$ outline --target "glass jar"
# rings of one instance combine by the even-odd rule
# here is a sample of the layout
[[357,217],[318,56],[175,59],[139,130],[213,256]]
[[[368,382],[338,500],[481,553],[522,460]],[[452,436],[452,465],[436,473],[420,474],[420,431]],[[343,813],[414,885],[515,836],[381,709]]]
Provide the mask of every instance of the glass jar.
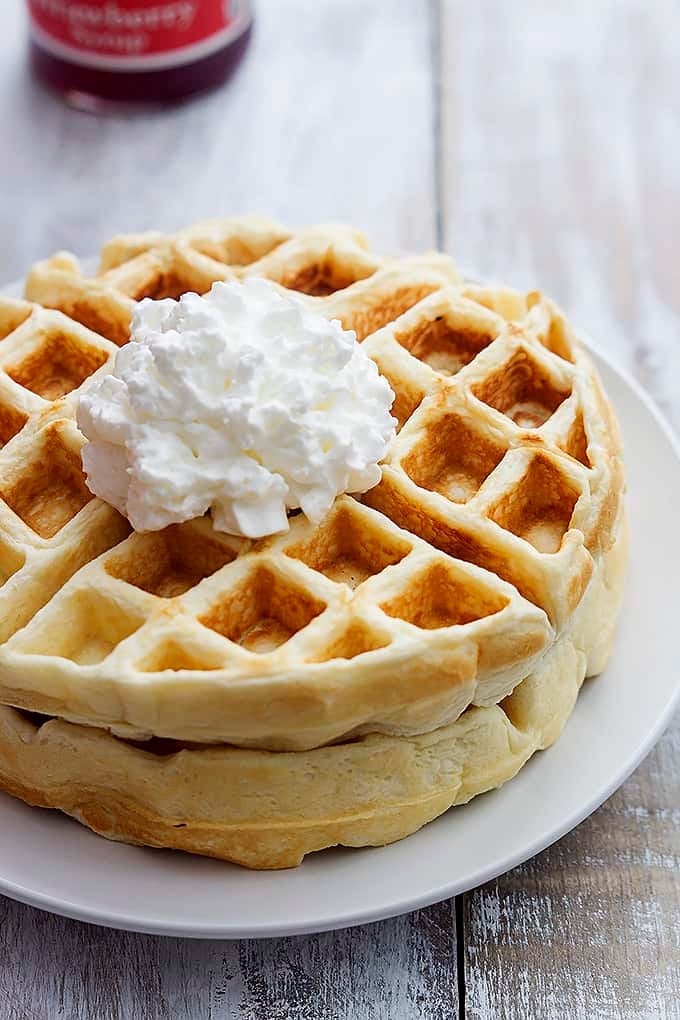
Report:
[[105,104],[153,104],[173,102],[222,84],[236,68],[247,47],[252,27],[252,8],[250,0],[28,0],[31,62],[37,76],[77,106],[94,109]]

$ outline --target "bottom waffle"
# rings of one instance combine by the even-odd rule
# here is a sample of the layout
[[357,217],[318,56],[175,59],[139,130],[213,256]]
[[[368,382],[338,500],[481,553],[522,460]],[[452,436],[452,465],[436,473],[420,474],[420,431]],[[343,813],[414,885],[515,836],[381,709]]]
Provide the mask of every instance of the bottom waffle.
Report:
[[512,778],[535,751],[547,747],[558,737],[572,710],[584,677],[598,673],[606,663],[623,589],[627,536],[624,523],[611,550],[602,556],[585,595],[566,630],[536,668],[499,706],[468,709],[455,723],[415,738],[375,735],[311,751],[273,752],[222,747],[168,749],[162,742],[147,750],[102,731],[53,719],[39,725],[15,709],[0,706],[0,787],[30,804],[62,810],[108,838],[132,843],[181,849],[261,869],[297,866],[307,853],[338,844],[349,846],[384,845],[410,834],[451,807],[498,786]]

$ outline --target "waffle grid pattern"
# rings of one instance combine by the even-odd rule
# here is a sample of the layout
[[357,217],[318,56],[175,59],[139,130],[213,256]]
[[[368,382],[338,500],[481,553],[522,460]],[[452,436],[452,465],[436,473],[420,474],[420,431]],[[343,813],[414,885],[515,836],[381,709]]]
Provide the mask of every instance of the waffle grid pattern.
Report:
[[349,846],[381,845],[400,839],[448,809],[511,779],[536,750],[547,747],[558,737],[571,712],[584,677],[601,671],[608,657],[622,593],[626,558],[626,528],[621,526],[612,548],[599,557],[586,593],[565,632],[542,657],[536,669],[501,704],[467,709],[453,724],[416,736],[369,735],[328,747],[283,754],[229,747],[203,747],[156,739],[141,744],[119,739],[102,730],[34,716],[0,705],[0,786],[31,804],[61,809],[108,838],[147,845],[179,848],[260,869],[297,866],[305,854],[337,844]]
[[[360,235],[343,228],[319,228],[293,235],[262,220],[202,224],[173,237],[138,235],[107,244],[98,276],[84,277],[72,257],[61,255],[34,268],[27,283],[28,302],[4,302],[0,309],[0,426],[10,421],[0,459],[0,602],[4,611],[0,665],[0,700],[122,733],[283,749],[309,748],[362,732],[419,733],[450,723],[470,705],[495,705],[526,677],[570,619],[618,522],[621,485],[616,431],[591,367],[558,309],[539,295],[462,284],[448,258],[433,255],[390,262],[369,254]],[[395,390],[400,431],[385,461],[382,481],[362,502],[342,496],[318,528],[296,515],[287,534],[253,544],[218,534],[205,518],[150,535],[130,534],[126,521],[87,491],[78,462],[82,440],[73,421],[79,388],[95,371],[103,371],[126,336],[134,299],[168,296],[246,275],[267,276],[355,330]]]

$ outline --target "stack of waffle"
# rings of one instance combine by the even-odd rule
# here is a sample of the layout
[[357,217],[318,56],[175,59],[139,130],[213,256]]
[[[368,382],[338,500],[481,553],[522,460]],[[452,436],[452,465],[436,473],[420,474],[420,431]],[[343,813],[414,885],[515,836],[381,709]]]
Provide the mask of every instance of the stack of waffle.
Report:
[[[558,307],[539,294],[466,284],[442,254],[387,261],[368,252],[361,234],[336,226],[291,233],[265,220],[205,222],[175,235],[143,234],[116,238],[103,248],[98,274],[88,277],[66,253],[33,267],[23,300],[0,299],[0,785],[31,804],[59,808],[106,836],[133,843],[181,848],[261,869],[297,865],[306,853],[332,845],[381,845],[405,836],[449,808],[503,783],[560,734],[585,677],[600,672],[608,655],[622,590],[626,541],[618,428],[591,362]],[[214,281],[264,276],[355,332],[394,390],[399,431],[382,465],[382,481],[362,497],[340,496],[319,526],[294,515],[287,533],[254,542],[216,532],[208,517],[147,534],[133,533],[124,517],[89,492],[82,471],[75,415],[80,389],[93,374],[109,372],[118,347],[127,342],[135,301],[207,291]]]

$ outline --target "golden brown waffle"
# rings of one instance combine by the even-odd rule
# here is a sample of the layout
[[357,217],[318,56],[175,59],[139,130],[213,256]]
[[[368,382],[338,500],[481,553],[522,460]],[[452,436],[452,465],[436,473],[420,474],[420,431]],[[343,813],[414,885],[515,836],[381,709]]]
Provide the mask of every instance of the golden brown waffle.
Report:
[[[288,533],[254,544],[218,534],[207,519],[120,541],[128,529],[115,512],[88,495],[78,465],[79,436],[72,421],[78,385],[91,371],[107,369],[92,353],[66,358],[44,395],[59,399],[33,407],[27,423],[0,454],[0,537],[8,542],[10,579],[2,590],[6,641],[0,649],[0,701],[134,737],[150,736],[274,749],[306,749],[362,733],[417,734],[450,724],[471,705],[491,706],[508,695],[563,635],[619,525],[623,483],[616,426],[589,360],[558,309],[539,295],[462,285],[449,259],[436,255],[389,261],[368,254],[361,236],[345,228],[322,227],[292,235],[263,220],[203,224],[173,237],[142,235],[115,240],[104,249],[100,274],[88,279],[69,255],[35,267],[26,286],[29,298],[72,315],[58,318],[64,336],[107,359],[126,338],[134,299],[207,289],[214,280],[261,274],[303,294],[322,313],[353,327],[396,391],[395,412],[402,427],[386,458],[382,481],[362,502],[342,496],[319,527],[295,516]],[[39,319],[60,314],[37,309],[0,347],[0,368],[14,374],[13,411],[35,398],[18,387],[31,387],[31,360]],[[31,305],[9,303],[6,320],[29,313]],[[95,325],[104,340],[73,320]]]
[[[207,292],[215,281],[264,276],[287,289],[316,298],[330,298],[316,302],[320,311],[330,317],[338,317],[362,339],[446,282],[457,282],[459,277],[448,258],[434,254],[396,262],[368,253],[363,235],[345,226],[316,227],[293,235],[270,222],[250,218],[202,223],[170,237],[154,233],[117,237],[103,248],[98,276],[84,279],[76,259],[65,252],[35,266],[27,278],[26,297],[48,307],[57,308],[120,345],[128,341],[130,318],[135,302],[144,298],[176,298],[186,291]],[[365,280],[366,286],[355,286],[349,294],[346,289]]]
[[296,866],[306,853],[339,843],[349,846],[381,845],[406,836],[442,812],[510,779],[536,750],[554,742],[569,716],[584,676],[601,671],[608,654],[623,587],[626,555],[626,527],[620,526],[614,546],[599,559],[585,595],[566,628],[535,669],[500,705],[468,709],[454,724],[414,738],[370,735],[344,744],[309,751],[275,752],[216,747],[179,749],[170,741],[134,746],[103,731],[54,720],[42,723],[10,708],[0,708],[0,787],[30,803],[64,810],[109,839],[176,848],[229,860],[258,869]]
[[0,485],[0,641],[4,640],[30,620],[77,569],[123,539],[131,529],[115,510],[93,497],[84,482],[79,451],[84,441],[74,422],[77,393],[82,382],[97,371],[104,370],[118,348],[62,314],[20,301],[0,298],[0,439],[2,443]]

